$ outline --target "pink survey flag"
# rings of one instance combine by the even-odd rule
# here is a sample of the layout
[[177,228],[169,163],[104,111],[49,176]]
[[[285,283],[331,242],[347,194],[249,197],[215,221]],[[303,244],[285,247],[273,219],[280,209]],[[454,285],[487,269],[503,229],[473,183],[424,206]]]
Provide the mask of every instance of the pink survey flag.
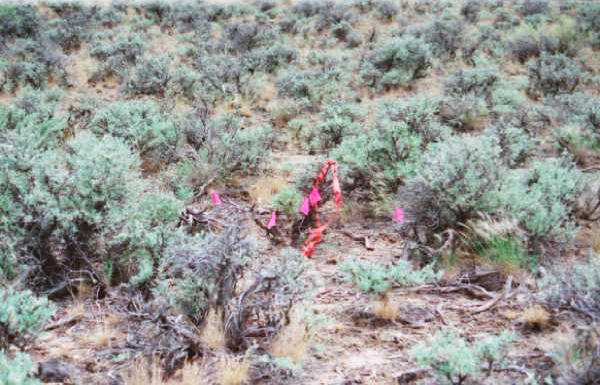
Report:
[[270,220],[267,225],[267,229],[269,230],[276,226],[277,216],[275,211],[273,211],[271,216]]
[[222,204],[219,194],[215,192],[211,193],[211,200],[213,205],[217,206]]
[[307,197],[305,197],[300,208],[300,213],[301,213],[307,217],[310,211],[309,198]]
[[398,223],[401,224],[404,222],[404,211],[401,209],[396,209],[394,210],[393,221]]
[[310,205],[314,207],[321,201],[321,197],[319,192],[317,188],[315,186],[311,191],[309,198]]

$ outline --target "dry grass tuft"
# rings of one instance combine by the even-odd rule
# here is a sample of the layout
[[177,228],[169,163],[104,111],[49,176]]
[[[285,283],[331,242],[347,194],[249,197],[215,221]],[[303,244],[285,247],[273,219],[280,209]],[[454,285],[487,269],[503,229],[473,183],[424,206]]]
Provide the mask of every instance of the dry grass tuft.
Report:
[[227,356],[223,356],[219,361],[217,365],[217,383],[220,385],[240,385],[248,382],[250,363],[246,357],[239,357],[239,358]]
[[205,324],[203,329],[201,333],[201,340],[204,345],[209,348],[215,350],[221,350],[225,348],[225,339],[224,326],[222,320],[221,314],[211,309],[206,318]]
[[374,313],[377,318],[390,321],[393,321],[397,319],[399,315],[399,307],[397,302],[392,298],[387,291],[380,299],[375,302],[374,307]]
[[524,327],[530,330],[540,331],[545,329],[549,327],[550,322],[551,318],[549,313],[540,305],[534,305],[524,310],[521,318],[523,323]]
[[280,358],[287,358],[295,364],[300,364],[305,358],[310,345],[311,335],[305,323],[296,318],[292,318],[291,322],[283,328],[272,342],[270,350],[273,357]]
[[288,185],[286,178],[281,176],[277,177],[273,176],[264,176],[258,178],[249,189],[250,198],[259,205],[266,205],[272,203],[273,199],[273,196],[285,189]]
[[124,385],[163,385],[162,376],[162,370],[160,366],[160,361],[157,359],[151,360],[147,360],[143,358],[139,358],[133,362],[132,366],[122,374],[123,382]]

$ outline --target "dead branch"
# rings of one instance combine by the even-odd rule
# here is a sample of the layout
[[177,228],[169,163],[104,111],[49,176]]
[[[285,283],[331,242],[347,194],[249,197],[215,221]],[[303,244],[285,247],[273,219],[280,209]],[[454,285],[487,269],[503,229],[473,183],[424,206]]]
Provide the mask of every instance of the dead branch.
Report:
[[341,233],[342,234],[348,237],[353,240],[361,243],[366,249],[370,251],[374,249],[368,236],[358,236],[353,234],[349,231],[345,230],[342,230]]
[[500,301],[504,299],[508,299],[511,295],[512,283],[513,277],[509,276],[507,279],[504,290],[501,294],[497,294],[494,299],[483,305],[471,311],[474,315],[491,309],[495,307]]

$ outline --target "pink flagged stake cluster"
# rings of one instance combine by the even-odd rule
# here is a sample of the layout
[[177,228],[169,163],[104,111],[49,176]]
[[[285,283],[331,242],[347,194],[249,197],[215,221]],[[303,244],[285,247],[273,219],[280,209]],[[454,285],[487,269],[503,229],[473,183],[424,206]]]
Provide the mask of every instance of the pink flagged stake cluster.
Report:
[[271,216],[270,220],[267,225],[267,229],[270,230],[276,226],[277,222],[277,215],[275,211],[273,211]]
[[404,211],[401,209],[398,208],[394,210],[393,219],[393,221],[399,224],[400,224],[404,223]]
[[317,188],[313,188],[309,196],[309,202],[311,207],[316,207],[321,200],[321,197],[319,192]]
[[214,192],[212,193],[211,194],[211,200],[213,205],[218,206],[222,204],[222,202],[218,193]]
[[301,211],[299,212],[305,216],[308,216],[310,212],[310,205],[309,198],[307,197],[305,197],[302,203],[299,211]]

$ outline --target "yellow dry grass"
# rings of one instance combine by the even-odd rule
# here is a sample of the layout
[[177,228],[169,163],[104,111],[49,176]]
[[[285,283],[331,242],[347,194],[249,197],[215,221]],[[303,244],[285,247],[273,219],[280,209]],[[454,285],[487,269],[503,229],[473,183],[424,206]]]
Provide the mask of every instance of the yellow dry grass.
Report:
[[383,296],[374,303],[374,313],[377,318],[390,321],[393,321],[397,319],[399,315],[399,307],[397,301],[392,298],[389,292],[385,292]]
[[160,366],[160,361],[157,359],[151,360],[147,360],[143,358],[136,359],[130,368],[124,371],[122,375],[124,385],[160,385],[164,384],[162,380],[162,370]]
[[551,319],[550,315],[544,308],[539,305],[534,305],[524,310],[521,318],[524,326],[529,329],[534,330],[542,330],[546,329],[549,325]]
[[273,341],[270,348],[271,353],[273,357],[289,359],[291,361],[295,364],[300,364],[305,358],[310,346],[311,335],[305,323],[296,318],[292,318],[291,323],[282,328],[282,329]]
[[286,188],[288,185],[287,179],[282,176],[261,176],[249,187],[249,194],[251,199],[259,205],[267,205],[272,203],[274,196]]
[[220,385],[239,385],[247,383],[249,377],[250,361],[245,357],[240,357],[222,356],[217,365],[217,383]]
[[201,333],[201,340],[204,346],[214,350],[220,350],[224,349],[225,345],[225,337],[224,328],[221,315],[213,310],[208,313],[205,323],[204,327]]

